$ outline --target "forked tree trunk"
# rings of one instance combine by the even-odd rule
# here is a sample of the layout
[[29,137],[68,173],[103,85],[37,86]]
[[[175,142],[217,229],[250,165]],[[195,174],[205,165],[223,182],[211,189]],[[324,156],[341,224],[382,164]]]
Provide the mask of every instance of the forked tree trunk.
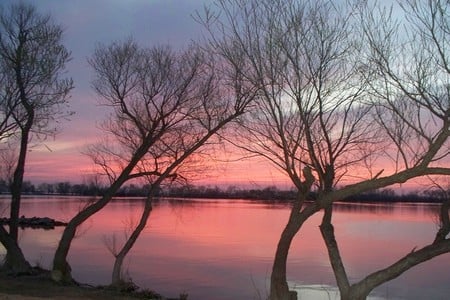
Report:
[[53,263],[53,267],[51,276],[54,281],[62,283],[70,284],[74,282],[71,273],[71,268],[67,260],[68,253],[73,239],[75,236],[77,228],[90,217],[107,205],[116,191],[110,190],[99,200],[85,208],[69,221],[62,235],[61,239],[55,252]]
[[15,274],[28,274],[32,272],[31,266],[25,258],[21,249],[18,245],[16,241],[10,236],[3,226],[0,226],[0,242],[4,245],[7,250],[7,252],[4,263],[4,268],[5,268]]
[[330,261],[336,280],[340,293],[340,300],[365,300],[370,292],[364,285],[356,286],[351,286],[342,260],[337,242],[335,236],[334,231],[334,227],[331,222],[331,218],[332,208],[330,207],[325,210],[324,216],[320,229],[321,233],[326,245]]
[[134,245],[139,236],[146,226],[149,217],[152,210],[152,198],[147,198],[145,204],[144,209],[138,225],[136,227],[120,251],[116,256],[112,274],[112,279],[111,286],[119,286],[123,283],[122,272],[122,268],[124,260],[127,255]]
[[151,144],[149,143],[144,143],[136,152],[127,166],[123,170],[119,176],[104,194],[102,198],[78,212],[78,214],[71,219],[63,232],[54,256],[52,272],[52,279],[57,282],[69,283],[69,284],[74,282],[71,274],[71,269],[67,259],[68,254],[72,241],[75,236],[77,228],[88,219],[107,205],[120,187],[129,179],[129,175],[138,162],[147,151]]

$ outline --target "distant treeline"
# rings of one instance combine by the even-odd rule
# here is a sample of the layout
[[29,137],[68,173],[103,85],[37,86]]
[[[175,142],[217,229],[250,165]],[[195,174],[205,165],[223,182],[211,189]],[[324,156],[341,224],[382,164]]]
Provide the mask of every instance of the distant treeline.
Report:
[[[171,186],[160,189],[156,196],[188,198],[232,199],[248,199],[267,200],[290,201],[295,199],[296,195],[295,190],[281,190],[274,186],[262,188],[252,188],[248,189],[235,186],[231,186],[226,188],[221,188],[217,186],[204,186],[184,185],[182,186]],[[22,190],[23,194],[30,195],[62,195],[85,196],[101,196],[107,188],[92,183],[88,184],[73,184],[69,182],[47,183],[42,183],[37,185],[25,180]],[[340,201],[357,202],[432,202],[436,203],[441,202],[445,195],[442,191],[431,190],[422,192],[413,192],[406,194],[396,194],[391,188],[369,192],[343,199]],[[135,184],[129,184],[121,188],[116,194],[116,196],[123,197],[147,197],[149,190],[149,185],[144,185],[140,186]],[[4,180],[0,180],[0,194],[9,194],[9,189],[8,185]],[[310,194],[311,199],[314,199],[314,194]],[[450,191],[445,194],[449,195]]]
[[[223,189],[218,187],[192,186],[181,186],[183,187],[170,188],[162,194],[165,196],[171,197],[194,198],[210,198],[215,199],[219,198],[228,199],[246,199],[269,200],[276,200],[287,201],[296,199],[296,190],[281,190],[274,186],[258,189],[247,189],[239,188],[234,186]],[[446,193],[437,190],[420,192],[413,192],[406,194],[397,194],[394,190],[388,189],[384,189],[365,193],[340,200],[346,202],[428,202],[437,203],[442,202],[445,196],[450,194],[450,190]],[[313,192],[309,197],[312,201],[315,197]]]

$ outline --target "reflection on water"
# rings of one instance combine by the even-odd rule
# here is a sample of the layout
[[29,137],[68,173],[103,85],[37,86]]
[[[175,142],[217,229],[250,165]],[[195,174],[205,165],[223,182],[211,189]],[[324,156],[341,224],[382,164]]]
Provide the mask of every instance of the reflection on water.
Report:
[[[301,285],[297,286],[291,284],[292,289],[296,291],[298,299],[308,299],[321,300],[340,299],[339,295],[339,291],[337,287],[333,286],[323,285]],[[369,295],[366,300],[382,300],[386,299],[385,297],[373,295]],[[389,297],[390,300],[395,298]]]
[[[288,218],[289,207],[286,203],[227,200],[180,200],[173,199],[156,201],[147,227],[131,252],[125,267],[130,277],[140,286],[155,289],[166,296],[176,296],[183,292],[189,293],[189,299],[266,299],[268,293],[271,264],[280,233]],[[386,204],[357,204],[341,203],[336,206],[334,217],[336,235],[350,279],[357,280],[377,269],[387,266],[416,247],[422,246],[431,241],[436,229],[436,205]],[[73,243],[69,257],[75,279],[93,284],[106,284],[110,281],[113,259],[104,243],[113,236],[122,242],[130,226],[138,221],[143,204],[139,199],[119,199],[114,201],[79,230],[77,239]],[[300,299],[338,299],[335,282],[318,226],[321,213],[308,220],[294,241],[289,255],[288,276],[291,287],[298,291]],[[404,275],[380,287],[372,294],[370,299],[446,299],[450,292],[450,255],[446,254],[411,270]],[[62,232],[62,228],[48,231],[27,229],[20,232],[20,242],[29,261],[50,268],[52,255]],[[46,216],[67,221],[85,203],[86,199],[67,198],[32,198],[24,200],[22,214],[29,216]]]

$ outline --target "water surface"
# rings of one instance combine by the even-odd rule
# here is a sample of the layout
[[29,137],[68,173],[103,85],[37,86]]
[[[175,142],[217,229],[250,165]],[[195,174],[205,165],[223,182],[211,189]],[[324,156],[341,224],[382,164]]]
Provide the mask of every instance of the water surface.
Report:
[[[276,245],[289,213],[289,205],[255,201],[231,200],[161,200],[155,203],[147,227],[129,255],[124,267],[127,274],[139,286],[154,289],[163,295],[174,297],[182,293],[189,293],[189,299],[267,299],[271,267]],[[335,209],[334,220],[336,235],[350,280],[359,280],[374,271],[387,266],[416,247],[421,247],[432,240],[437,227],[436,205],[418,204],[338,204]],[[107,249],[121,246],[132,225],[137,223],[143,207],[143,202],[135,199],[117,199],[81,227],[73,243],[69,257],[75,279],[89,284],[109,284],[114,256]],[[321,213],[309,219],[295,239],[291,248],[288,264],[288,279],[291,287],[299,291],[299,299],[338,299],[335,282],[318,226],[320,222]],[[450,294],[450,254],[445,254],[413,269],[396,279],[376,289],[371,295],[370,299],[447,299]],[[21,214],[28,216],[46,216],[67,221],[81,208],[88,198],[64,197],[32,197],[24,199]],[[20,243],[28,260],[48,268],[63,228],[52,230],[25,229],[20,232]]]

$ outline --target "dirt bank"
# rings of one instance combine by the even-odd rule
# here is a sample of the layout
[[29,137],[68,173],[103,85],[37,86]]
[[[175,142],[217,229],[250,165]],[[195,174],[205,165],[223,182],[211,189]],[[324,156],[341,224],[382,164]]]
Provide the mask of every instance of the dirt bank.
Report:
[[36,275],[16,276],[12,276],[0,271],[0,300],[39,300],[43,299],[64,300],[84,300],[88,299],[97,300],[125,300],[148,299],[161,299],[163,298],[145,297],[142,295],[132,295],[109,289],[96,287],[91,287],[86,285],[74,286],[69,286],[59,285],[53,282],[50,278],[49,272],[43,271]]

